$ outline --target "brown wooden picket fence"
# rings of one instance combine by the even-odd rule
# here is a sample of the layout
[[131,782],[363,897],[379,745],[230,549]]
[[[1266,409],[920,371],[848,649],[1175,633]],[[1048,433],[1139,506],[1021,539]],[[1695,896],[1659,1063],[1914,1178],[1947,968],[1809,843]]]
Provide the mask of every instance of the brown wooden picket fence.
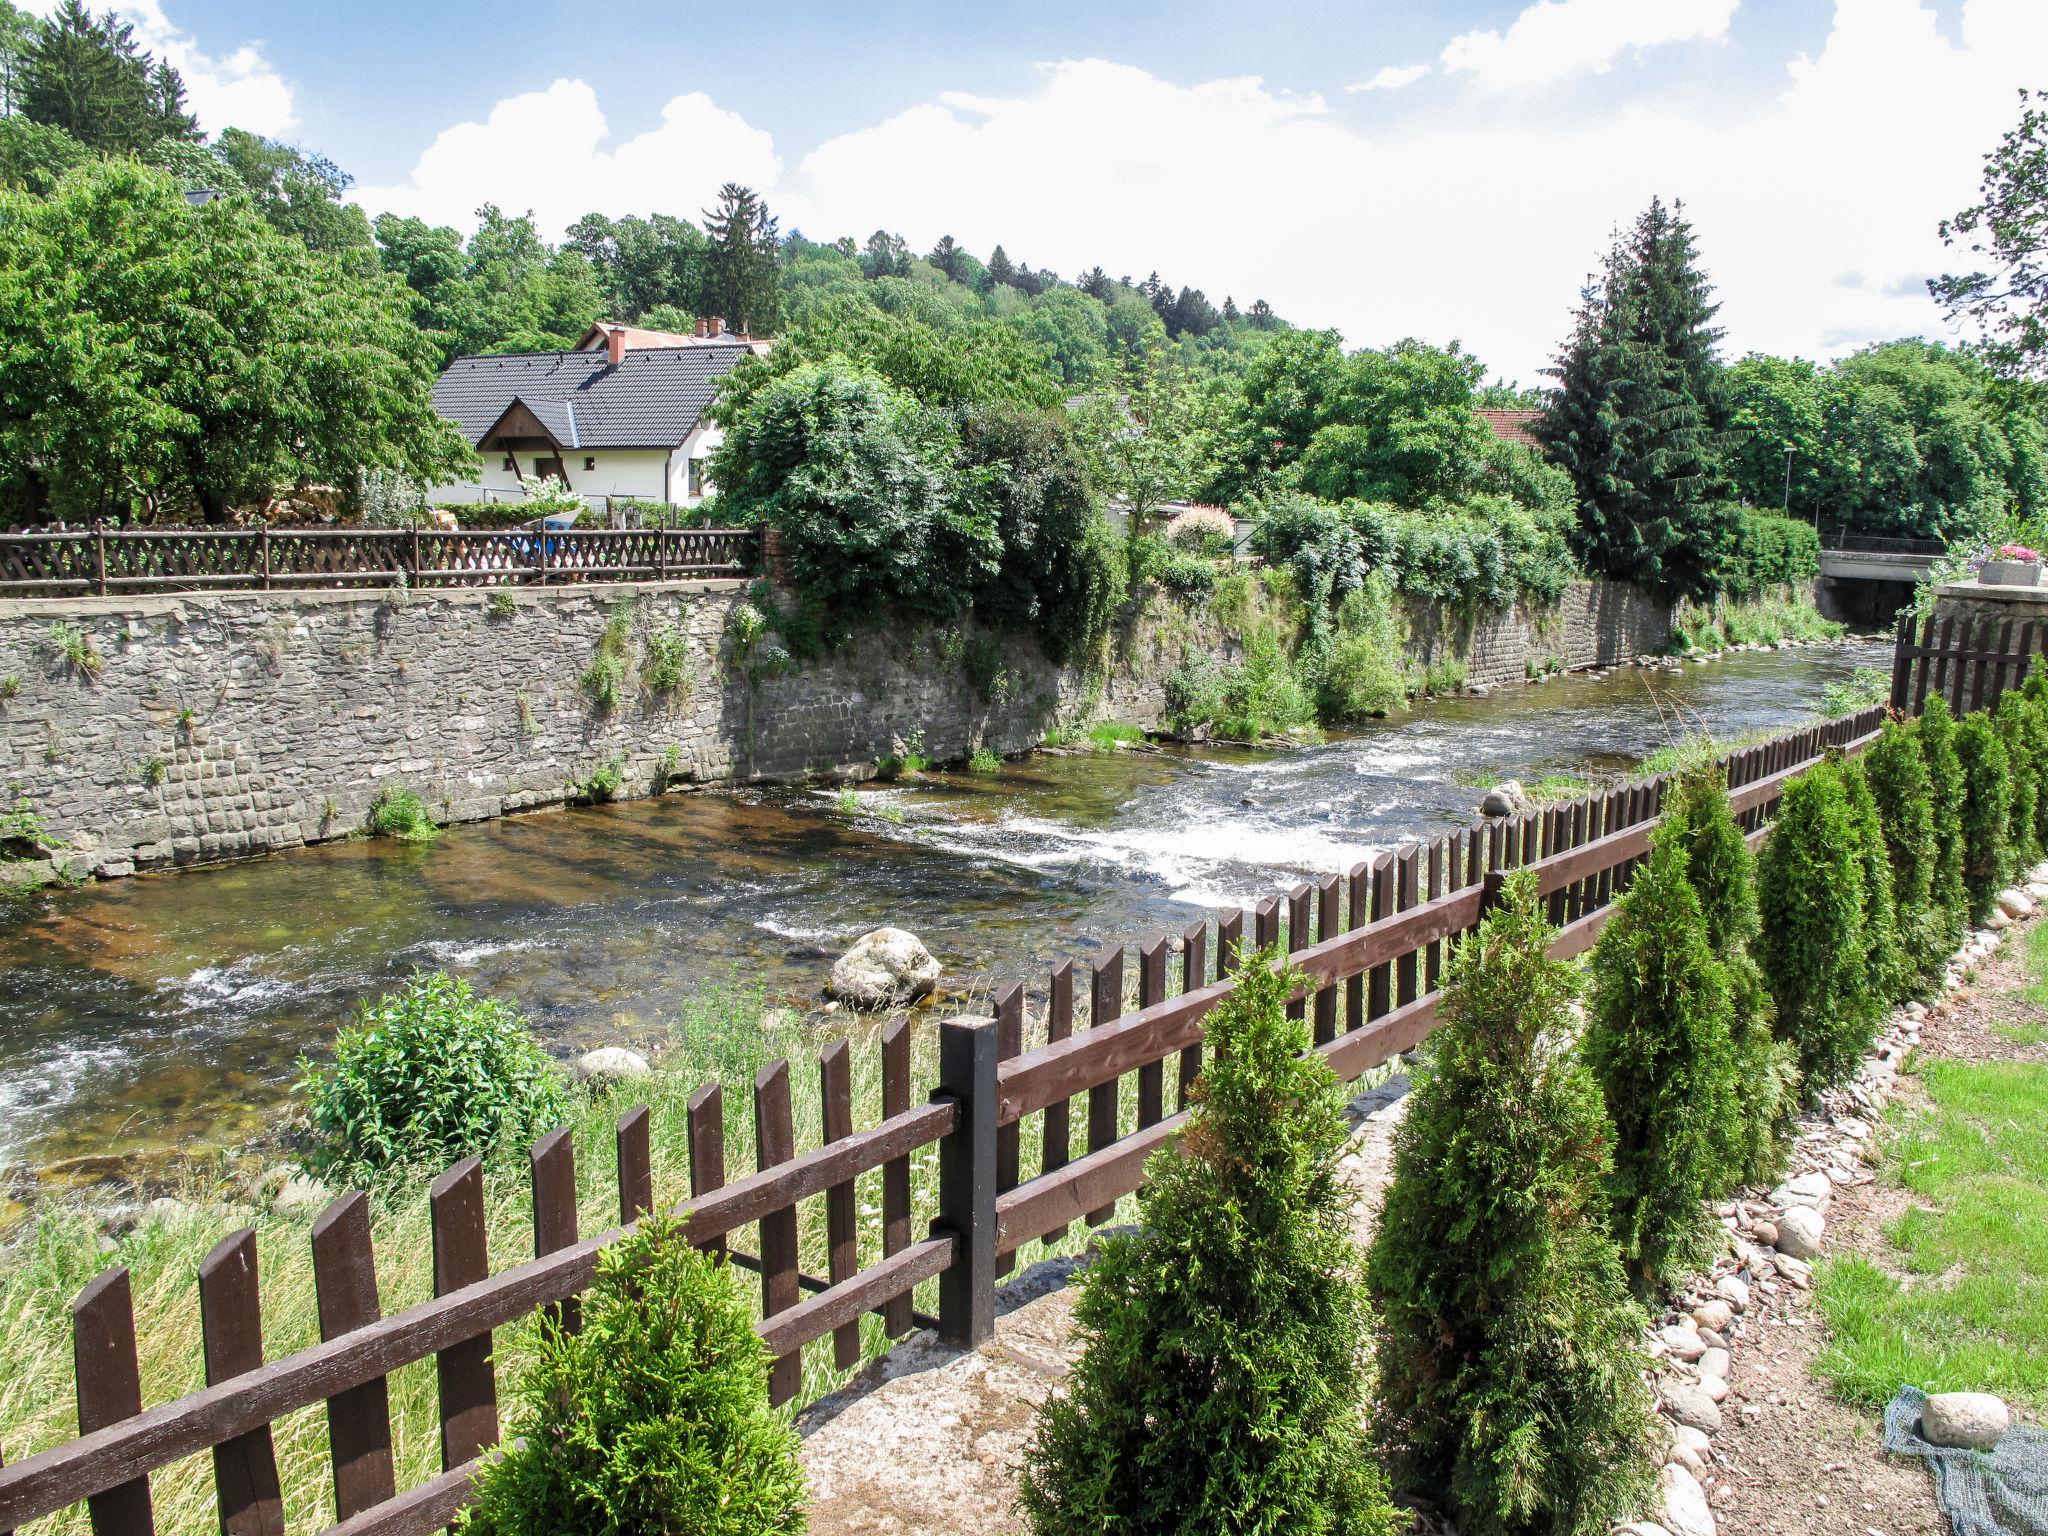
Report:
[[742,576],[757,568],[759,534],[747,529],[608,529],[447,531],[434,529],[250,529],[104,529],[0,535],[0,596],[66,596],[126,593],[369,587],[476,587],[594,581],[627,582]]
[[[1025,988],[1001,987],[990,1018],[952,1018],[939,1024],[938,1088],[913,1106],[910,1023],[899,1019],[882,1034],[883,1119],[869,1130],[853,1128],[848,1043],[830,1045],[819,1060],[825,1144],[799,1155],[793,1144],[788,1062],[766,1066],[753,1083],[757,1171],[727,1182],[722,1086],[708,1083],[689,1102],[690,1193],[654,1190],[646,1108],[620,1119],[615,1144],[622,1224],[666,1203],[682,1212],[687,1239],[759,1273],[774,1402],[798,1396],[802,1349],[831,1335],[835,1368],[859,1363],[859,1319],[879,1310],[890,1338],[927,1323],[954,1345],[975,1346],[993,1334],[997,1284],[1025,1243],[1105,1221],[1184,1125],[1188,1092],[1202,1066],[1203,1019],[1228,993],[1245,948],[1283,942],[1308,984],[1291,1008],[1310,1021],[1314,1051],[1346,1081],[1419,1044],[1434,1026],[1448,944],[1476,925],[1509,871],[1533,867],[1565,957],[1590,948],[1650,842],[1668,782],[1659,776],[1391,853],[1230,914],[1135,948],[1136,1010],[1126,1015],[1125,947],[1053,968],[1028,1042]],[[127,1271],[112,1268],[80,1292],[73,1307],[79,1437],[0,1468],[0,1534],[85,1499],[98,1536],[144,1536],[153,1530],[148,1476],[184,1456],[212,1451],[221,1528],[238,1536],[280,1536],[284,1520],[269,1425],[292,1410],[325,1403],[339,1523],[332,1533],[425,1536],[464,1506],[479,1459],[500,1437],[491,1332],[545,1308],[571,1309],[618,1230],[579,1235],[572,1140],[557,1130],[531,1149],[533,1261],[489,1274],[481,1166],[466,1159],[435,1180],[430,1194],[435,1297],[382,1317],[364,1195],[345,1193],[314,1222],[310,1239],[323,1343],[264,1362],[252,1231],[228,1235],[199,1267],[207,1386],[172,1402],[143,1406]],[[1879,707],[1725,756],[1733,810],[1756,842],[1787,782],[1831,750],[1860,751],[1886,715]],[[444,1473],[410,1490],[395,1489],[385,1378],[403,1364],[435,1359]],[[854,1179],[882,1170],[881,1259],[860,1267]],[[798,1206],[825,1199],[829,1274],[807,1277],[798,1268]],[[924,1237],[913,1232],[912,1154],[937,1144],[937,1194]],[[1043,1126],[1041,1165],[1025,1177],[1021,1128],[1034,1115]],[[913,1314],[912,1288],[936,1278],[938,1317]],[[1125,1078],[1133,1078],[1134,1129],[1122,1132]],[[1075,1107],[1085,1097],[1085,1150],[1075,1155]],[[748,1225],[757,1229],[753,1253],[731,1244]]]
[[1922,712],[1929,693],[1945,699],[1953,714],[1996,707],[2000,695],[2008,688],[2017,687],[2048,650],[2048,624],[2041,620],[1925,618],[1916,637],[1913,614],[1902,613],[1897,630],[1890,704],[1897,711],[1916,716]]

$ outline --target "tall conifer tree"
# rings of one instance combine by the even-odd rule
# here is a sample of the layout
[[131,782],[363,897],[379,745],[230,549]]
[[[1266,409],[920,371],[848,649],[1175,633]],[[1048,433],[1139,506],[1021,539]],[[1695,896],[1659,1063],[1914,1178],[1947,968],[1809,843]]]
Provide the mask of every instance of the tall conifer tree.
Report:
[[753,189],[729,182],[721,188],[719,206],[705,213],[705,228],[711,242],[710,280],[706,287],[710,310],[731,325],[758,335],[774,335],[780,324],[780,289],[776,261],[779,246],[777,221]]

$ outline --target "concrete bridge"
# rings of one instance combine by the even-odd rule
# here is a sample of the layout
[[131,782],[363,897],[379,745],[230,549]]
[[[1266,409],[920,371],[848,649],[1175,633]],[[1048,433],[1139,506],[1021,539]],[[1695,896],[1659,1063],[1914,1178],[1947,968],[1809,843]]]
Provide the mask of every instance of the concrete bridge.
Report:
[[1816,603],[1825,616],[1860,625],[1887,625],[1900,610],[1911,602],[1914,588],[1946,551],[1939,541],[1900,539],[1838,533],[1825,536],[1820,555],[1820,579],[1816,592]]

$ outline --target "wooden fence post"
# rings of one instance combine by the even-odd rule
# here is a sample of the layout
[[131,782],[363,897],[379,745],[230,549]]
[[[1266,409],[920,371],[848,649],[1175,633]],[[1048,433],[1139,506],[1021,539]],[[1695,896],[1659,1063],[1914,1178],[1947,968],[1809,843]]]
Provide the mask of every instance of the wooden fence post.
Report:
[[[1122,1016],[1124,950],[1119,943],[1093,966],[1090,1029],[1101,1028]],[[1091,1154],[1112,1145],[1120,1135],[1120,1078],[1112,1078],[1089,1089],[1088,1147]],[[1091,1227],[1107,1221],[1114,1212],[1114,1204],[1086,1212],[1086,1221]]]
[[[823,1141],[829,1144],[854,1134],[851,1082],[850,1047],[843,1038],[828,1045],[819,1058]],[[855,1184],[849,1179],[831,1187],[826,1194],[829,1283],[836,1286],[852,1278],[858,1272]],[[849,1323],[833,1331],[835,1368],[847,1371],[860,1362],[859,1324]]]
[[93,528],[95,583],[97,595],[105,596],[108,591],[106,571],[104,529],[102,525],[96,521]]
[[268,591],[271,587],[271,574],[269,526],[267,522],[259,524],[258,535],[260,574],[261,589]]
[[[763,1215],[758,1222],[763,1315],[771,1317],[798,1304],[801,1298],[799,1218],[794,1202]],[[756,1170],[762,1172],[795,1158],[794,1133],[787,1060],[779,1059],[758,1069],[754,1083]],[[801,1351],[793,1351],[775,1358],[770,1375],[770,1403],[777,1406],[795,1397],[801,1382]]]
[[[907,1155],[886,1162],[882,1169],[883,1256],[890,1257],[909,1246],[912,1220],[911,1162]],[[912,1065],[910,1020],[900,1017],[887,1028],[882,1037],[883,1115],[887,1120],[909,1112]],[[912,1298],[907,1293],[891,1299],[884,1307],[884,1330],[889,1337],[896,1338],[908,1332],[913,1324]]]
[[[436,1354],[436,1363],[444,1470],[454,1470],[498,1442],[499,1430],[492,1362],[492,1333],[488,1331],[449,1346]],[[434,1182],[430,1191],[435,1296],[442,1296],[488,1278],[488,1256],[480,1160],[472,1157],[455,1164]]]
[[992,1017],[945,1019],[940,1025],[939,1082],[934,1099],[951,1099],[960,1109],[956,1129],[939,1142],[939,1201],[932,1236],[952,1235],[955,1245],[951,1263],[939,1276],[939,1330],[942,1341],[960,1348],[976,1348],[993,1336],[996,1271],[996,1185],[998,1026]]
[[[530,1180],[535,1257],[539,1258],[574,1244],[579,1237],[573,1134],[565,1127],[548,1132],[529,1150]],[[580,1329],[580,1298],[571,1297],[543,1309],[563,1331],[574,1333]]]
[[[331,1203],[312,1224],[311,1243],[321,1339],[328,1342],[378,1320],[381,1314],[366,1196],[353,1190]],[[338,1518],[345,1520],[395,1496],[387,1379],[378,1377],[327,1399],[327,1410],[332,1471]]]
[[[263,1365],[262,1337],[255,1232],[245,1227],[225,1238],[203,1259],[198,1273],[205,1373],[209,1387],[250,1373]],[[214,1447],[213,1456],[218,1517],[223,1536],[284,1536],[285,1528],[271,1429],[265,1424]]]
[[[142,1407],[129,1271],[117,1267],[100,1275],[80,1292],[73,1303],[74,1365],[79,1431],[85,1435],[141,1413]],[[88,1498],[89,1517],[95,1536],[154,1536],[153,1509],[146,1476]]]
[[652,1209],[654,1200],[651,1169],[650,1112],[647,1106],[641,1105],[628,1110],[616,1123],[615,1142],[619,1214],[621,1225],[630,1224]]

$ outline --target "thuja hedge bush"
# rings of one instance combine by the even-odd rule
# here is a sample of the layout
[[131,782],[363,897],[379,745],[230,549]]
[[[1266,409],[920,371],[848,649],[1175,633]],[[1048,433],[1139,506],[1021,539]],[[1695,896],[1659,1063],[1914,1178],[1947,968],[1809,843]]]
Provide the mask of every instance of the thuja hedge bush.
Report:
[[1284,1004],[1299,980],[1274,945],[1248,959],[1233,993],[1205,1021],[1215,1050],[1194,1091],[1194,1108],[1179,1150],[1154,1157],[1139,1197],[1142,1227],[1107,1237],[1085,1277],[1075,1312],[1085,1346],[1066,1391],[1041,1412],[1021,1488],[1025,1508],[1039,1536],[1087,1533],[1274,1532],[1376,1536],[1397,1527],[1364,1429],[1366,1308],[1360,1257],[1351,1238],[1350,1196],[1335,1167],[1347,1137],[1343,1090],[1326,1065],[1308,1056],[1305,1024],[1288,1018]]
[[1935,860],[1932,877],[1934,900],[1939,910],[1940,950],[1937,967],[1960,945],[1969,921],[1969,901],[1964,876],[1964,844],[1961,813],[1966,789],[1956,747],[1956,725],[1944,700],[1937,696],[1929,698],[1913,728],[1926,768],[1935,834]]
[[438,1169],[461,1158],[523,1147],[562,1119],[568,1102],[556,1066],[515,1007],[474,993],[466,981],[436,971],[415,975],[401,990],[360,1006],[354,1022],[336,1035],[333,1062],[323,1067],[302,1059],[299,1092],[304,1097],[311,1140],[307,1161],[316,1171],[353,1179],[371,1179],[393,1169]]
[[1936,898],[1937,837],[1930,779],[1916,724],[1888,720],[1862,758],[1863,773],[1875,805],[1890,882],[1894,918],[1903,954],[1907,987],[1914,992],[1930,991],[1953,947],[1946,939],[1948,915]]
[[1878,807],[1862,761],[1850,761],[1843,764],[1842,781],[1863,879],[1865,968],[1867,989],[1878,1008],[1906,998],[1913,989],[1907,958],[1899,935],[1892,889],[1892,871]]
[[1710,1259],[1723,1233],[1708,1203],[1735,1187],[1743,1108],[1737,1087],[1732,1005],[1726,968],[1714,953],[1698,897],[1687,879],[1687,852],[1666,826],[1655,838],[1648,858],[1631,882],[1592,955],[1592,989],[1583,1048],[1616,1131],[1611,1183],[1614,1231],[1634,1279],[1647,1289],[1681,1278]]
[[2002,695],[1994,718],[2009,765],[2012,790],[2010,823],[2008,836],[2010,861],[2015,868],[2032,864],[2040,858],[2045,848],[2037,832],[2042,791],[2039,777],[2048,764],[2048,719],[2038,705],[2017,689]]
[[1504,901],[1452,955],[1436,1034],[1396,1138],[1393,1177],[1369,1259],[1382,1404],[1381,1430],[1406,1481],[1444,1496],[1465,1536],[1589,1536],[1634,1515],[1651,1480],[1651,1410],[1637,1338],[1645,1317],[1632,1299],[1607,1217],[1613,1134],[1596,1080],[1568,1041],[1576,973],[1545,953],[1555,931],[1544,922],[1534,877],[1525,873],[1509,879]]
[[583,1299],[580,1331],[545,1323],[534,1356],[516,1383],[518,1441],[487,1461],[476,1483],[476,1500],[460,1528],[468,1536],[551,1536],[556,1533],[604,1533],[608,1536],[774,1536],[806,1530],[805,1489],[796,1434],[767,1403],[768,1357],[735,1269],[692,1248],[675,1221],[657,1215],[600,1254],[595,1284]]
[[2009,874],[2012,786],[2009,762],[1996,725],[1982,714],[1971,714],[1957,725],[1954,741],[1963,784],[1961,838],[1962,870],[1970,921],[1980,923],[1989,918],[1997,894]]

